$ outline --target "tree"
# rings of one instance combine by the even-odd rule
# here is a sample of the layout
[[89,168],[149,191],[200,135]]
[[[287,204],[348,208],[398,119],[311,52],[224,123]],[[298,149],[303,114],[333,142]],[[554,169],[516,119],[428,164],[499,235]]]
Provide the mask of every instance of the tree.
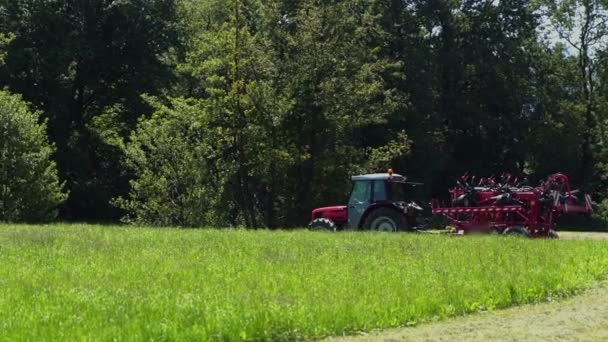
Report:
[[[344,201],[351,177],[354,173],[387,170],[391,165],[391,160],[409,154],[409,141],[402,129],[396,129],[387,124],[388,115],[403,109],[407,102],[386,82],[385,76],[394,66],[390,61],[382,57],[381,52],[386,40],[385,32],[380,24],[381,14],[366,1],[355,1],[330,3],[322,1],[304,1],[297,4],[280,4],[271,17],[274,23],[272,41],[280,63],[277,84],[290,105],[279,126],[292,147],[293,165],[287,172],[293,180],[284,184],[286,200],[294,203],[285,210],[287,222],[302,224],[312,207]],[[399,149],[382,149],[392,142]],[[390,156],[378,152],[390,152]]]
[[[596,155],[597,163],[596,168],[599,175],[597,181],[599,186],[597,190],[603,190],[608,189],[608,102],[608,47],[600,51],[599,50],[596,58],[597,62],[597,92],[596,107],[598,126],[598,138]],[[604,207],[608,209],[608,201],[606,201]]]
[[66,196],[58,179],[56,167],[51,157],[55,150],[53,145],[49,143],[45,133],[46,125],[37,123],[41,113],[31,111],[26,103],[18,96],[12,95],[5,91],[0,91],[0,221],[9,222],[43,222],[52,220],[56,218],[58,206],[65,200]]
[[[581,145],[582,158],[579,172],[582,179],[588,181],[592,178],[595,163],[593,145],[597,138],[597,97],[596,52],[605,47],[608,42],[608,3],[604,0],[564,0],[556,1],[539,1],[539,10],[546,18],[549,24],[544,29],[548,38],[557,39],[567,44],[577,57],[578,63],[578,79],[581,101],[584,105],[584,120],[585,128]],[[551,35],[556,33],[557,37]]]
[[[21,95],[47,119],[49,140],[58,147],[53,156],[71,194],[61,213],[64,219],[115,220],[128,211],[134,221],[165,225],[196,226],[208,224],[255,227],[284,227],[305,225],[312,207],[344,202],[352,174],[394,169],[427,183],[434,196],[444,194],[455,178],[468,170],[483,176],[505,172],[530,174],[534,179],[556,171],[566,171],[576,183],[608,186],[603,174],[608,167],[607,24],[606,0],[536,0],[531,7],[527,0],[454,0],[447,1],[353,0],[345,1],[237,0],[0,0],[0,73],[0,86]],[[539,39],[543,28],[549,39]]]
[[486,175],[503,172],[521,173],[526,168],[529,147],[526,142],[533,113],[534,101],[533,75],[530,66],[536,41],[537,17],[528,6],[528,2],[519,0],[501,1],[466,0],[462,1],[415,1],[408,3],[387,0],[381,2],[388,12],[383,18],[391,18],[383,26],[391,28],[390,47],[385,53],[402,62],[401,78],[394,77],[393,85],[410,101],[409,111],[402,111],[391,117],[391,125],[406,130],[412,141],[412,155],[401,164],[413,175],[430,184],[434,195],[445,194],[445,189],[453,185],[454,178],[468,172]]
[[[196,2],[185,2],[182,10],[190,14],[183,25],[192,36],[187,37],[185,60],[178,67],[181,77],[180,89],[188,94],[188,98],[171,98],[167,107],[171,118],[184,118],[193,113],[190,120],[199,130],[175,130],[162,121],[143,121],[128,148],[128,159],[136,174],[129,203],[136,216],[148,220],[139,208],[158,208],[148,197],[153,179],[158,179],[158,194],[164,196],[163,203],[181,203],[174,208],[198,208],[202,216],[173,223],[187,226],[208,223],[200,217],[215,217],[230,225],[281,227],[306,224],[309,210],[316,204],[344,196],[351,173],[374,167],[389,168],[391,159],[408,153],[409,141],[404,132],[379,135],[380,127],[386,124],[386,114],[396,110],[397,97],[390,89],[386,89],[382,75],[387,64],[374,50],[375,43],[370,34],[380,36],[373,11],[364,2],[333,4],[312,1],[285,7],[281,1],[268,3],[234,0],[227,4],[223,2],[206,2],[199,7]],[[160,142],[142,145],[141,137],[164,137],[163,133],[154,129],[158,126],[177,137],[173,145],[185,155],[184,161],[166,162],[178,166],[179,170],[199,170],[200,178],[193,176],[168,176],[149,159],[139,163],[135,156],[165,154]],[[194,198],[189,193],[193,188],[205,195],[185,204],[176,198]],[[375,131],[376,140],[367,137],[366,131]],[[174,186],[182,183],[181,178],[190,186]],[[216,205],[202,204],[211,199]],[[167,216],[175,217],[170,209]]]
[[221,170],[225,175],[225,186],[233,207],[238,208],[230,219],[231,223],[255,227],[261,226],[259,205],[261,192],[268,188],[266,174],[270,168],[275,167],[281,154],[280,149],[271,133],[273,123],[279,120],[281,101],[272,84],[272,75],[275,71],[267,43],[262,34],[257,34],[252,14],[260,3],[235,0],[228,3],[218,3],[216,7],[208,7],[208,14],[220,16],[214,25],[210,25],[195,33],[185,61],[179,69],[190,79],[194,89],[189,95],[203,102],[207,114],[210,118],[208,122],[209,129],[224,137],[213,147],[222,158],[214,162],[216,170]]
[[214,147],[219,139],[209,124],[210,119],[203,102],[174,98],[169,105],[163,105],[154,99],[150,99],[156,110],[152,117],[141,122],[133,133],[126,148],[127,163],[136,177],[131,182],[131,190],[129,198],[116,199],[115,204],[129,213],[126,222],[170,226],[194,227],[213,226],[225,226],[229,224],[230,203],[225,200],[225,173],[213,163],[219,159]]
[[122,213],[108,204],[111,198],[128,192],[129,175],[121,164],[123,156],[120,148],[115,146],[116,138],[108,142],[107,137],[126,137],[135,126],[139,117],[152,111],[139,96],[144,93],[158,95],[172,83],[172,71],[169,65],[171,49],[178,44],[174,0],[128,0],[122,1],[100,0],[85,1],[25,0],[0,0],[0,32],[13,32],[17,38],[10,44],[5,66],[0,67],[0,87],[8,86],[14,93],[19,93],[36,108],[42,109],[48,121],[49,136],[59,149],[55,155],[61,178],[66,180],[71,196],[61,210],[64,218],[73,219],[106,220],[117,219]]
[[[183,87],[189,95],[188,99],[170,98],[169,103],[150,120],[144,120],[128,145],[128,161],[136,176],[128,203],[122,200],[123,208],[129,209],[140,222],[163,223],[163,216],[173,224],[184,226],[198,226],[212,222],[223,225],[261,227],[260,218],[266,212],[259,205],[261,195],[267,188],[267,173],[272,164],[275,168],[282,156],[270,133],[279,111],[275,91],[270,82],[273,67],[262,36],[255,34],[248,16],[256,4],[246,4],[237,0],[227,4],[223,2],[183,3],[182,10],[190,15],[183,25],[191,35],[185,38],[187,48],[184,62],[180,64],[179,70],[183,76]],[[179,161],[166,158],[169,149],[184,155]],[[162,141],[165,131],[170,133],[171,143],[165,145]],[[214,19],[207,25],[199,27],[195,23],[205,22],[208,16]],[[185,129],[190,124],[197,129]],[[152,188],[159,190],[153,195]],[[174,170],[168,175],[165,170]],[[139,162],[146,156],[146,162]]]

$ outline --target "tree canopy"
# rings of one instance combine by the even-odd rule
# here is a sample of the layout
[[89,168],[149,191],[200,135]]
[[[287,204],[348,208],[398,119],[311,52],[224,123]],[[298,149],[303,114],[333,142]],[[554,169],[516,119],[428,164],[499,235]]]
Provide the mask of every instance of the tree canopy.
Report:
[[58,148],[53,158],[70,195],[60,212],[62,219],[114,221],[126,216],[129,220],[160,225],[278,227],[300,226],[307,223],[312,207],[343,203],[349,190],[349,175],[394,169],[426,184],[427,197],[444,195],[456,176],[468,171],[482,176],[507,172],[536,179],[560,170],[602,199],[607,188],[608,61],[607,4],[604,0],[582,1],[466,0],[442,1],[350,0],[346,1],[228,0],[138,0],[110,1],[0,0],[0,86],[20,94],[48,119],[47,136]]

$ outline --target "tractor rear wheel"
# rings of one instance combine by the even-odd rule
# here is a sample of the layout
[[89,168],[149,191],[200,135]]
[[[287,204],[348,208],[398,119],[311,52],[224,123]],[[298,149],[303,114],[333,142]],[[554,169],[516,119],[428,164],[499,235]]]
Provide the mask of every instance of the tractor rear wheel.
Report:
[[337,230],[336,224],[332,221],[328,219],[323,218],[319,218],[312,221],[309,225],[309,229],[315,231],[324,231],[333,232]]
[[530,235],[527,229],[523,227],[515,226],[517,227],[510,227],[506,229],[505,230],[503,234],[510,236],[515,236],[528,238],[531,236]]
[[405,215],[394,209],[385,207],[376,209],[369,214],[365,220],[363,226],[365,230],[368,230],[380,232],[394,232],[406,230],[409,228]]

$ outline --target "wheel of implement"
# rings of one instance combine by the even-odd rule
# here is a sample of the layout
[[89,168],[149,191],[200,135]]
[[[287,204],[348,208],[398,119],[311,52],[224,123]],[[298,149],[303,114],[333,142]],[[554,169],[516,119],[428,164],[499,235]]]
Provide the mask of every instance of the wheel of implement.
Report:
[[550,230],[548,233],[547,237],[551,239],[559,239],[559,234],[554,230]]
[[517,227],[510,227],[506,229],[503,233],[504,235],[511,236],[515,236],[529,238],[530,236],[528,231],[525,227],[521,227],[515,226]]
[[376,209],[368,215],[364,222],[363,226],[365,230],[380,232],[394,232],[408,230],[409,228],[405,215],[392,208],[383,207]]
[[489,234],[492,235],[498,235],[502,234],[502,232],[499,227],[495,226],[491,226],[489,230]]
[[336,224],[332,221],[328,219],[324,218],[320,218],[312,221],[309,225],[309,229],[315,231],[322,231],[333,232],[337,230]]

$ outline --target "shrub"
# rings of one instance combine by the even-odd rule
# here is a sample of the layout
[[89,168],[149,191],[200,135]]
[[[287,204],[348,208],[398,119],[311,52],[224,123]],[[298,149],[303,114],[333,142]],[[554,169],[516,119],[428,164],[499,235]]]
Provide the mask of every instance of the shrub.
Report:
[[591,219],[587,219],[587,221],[583,222],[579,222],[580,220],[574,223],[573,226],[582,226],[584,230],[599,231],[604,231],[608,230],[608,198],[599,203],[599,205],[595,208],[595,212]]
[[170,106],[165,106],[158,103],[150,103],[157,108],[152,117],[141,121],[126,147],[127,165],[134,174],[134,180],[130,181],[131,191],[128,199],[120,198],[113,201],[116,206],[127,211],[129,215],[124,219],[125,222],[165,226],[197,227],[217,224],[222,225],[227,224],[225,217],[227,211],[223,199],[224,178],[221,171],[211,172],[217,168],[213,160],[223,159],[215,150],[213,141],[217,141],[220,135],[213,135],[207,127],[204,109],[194,100],[173,99]]
[[40,113],[31,111],[28,106],[19,96],[10,94],[6,91],[0,91],[0,221],[19,222],[41,222],[55,219],[57,215],[57,207],[67,198],[59,181],[55,163],[50,159],[54,151],[54,145],[50,144],[45,132],[47,126],[38,122]]

